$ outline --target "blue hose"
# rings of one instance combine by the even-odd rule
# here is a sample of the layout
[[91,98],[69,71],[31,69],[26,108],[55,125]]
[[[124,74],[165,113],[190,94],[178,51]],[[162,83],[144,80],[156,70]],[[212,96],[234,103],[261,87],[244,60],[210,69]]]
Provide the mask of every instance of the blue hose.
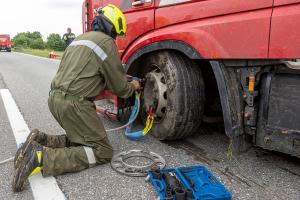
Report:
[[134,140],[136,141],[142,139],[140,138],[144,137],[143,132],[143,130],[134,132],[132,131],[131,130],[131,125],[132,123],[136,118],[138,114],[140,106],[140,94],[137,93],[136,95],[135,102],[128,121],[131,122],[129,126],[126,127],[125,134],[129,139]]

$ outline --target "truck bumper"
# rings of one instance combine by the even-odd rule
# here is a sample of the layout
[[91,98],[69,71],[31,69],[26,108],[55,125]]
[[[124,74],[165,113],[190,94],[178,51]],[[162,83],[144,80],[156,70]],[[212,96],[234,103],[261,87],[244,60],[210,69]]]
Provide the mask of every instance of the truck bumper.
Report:
[[9,51],[11,48],[4,46],[0,46],[0,50],[2,50]]

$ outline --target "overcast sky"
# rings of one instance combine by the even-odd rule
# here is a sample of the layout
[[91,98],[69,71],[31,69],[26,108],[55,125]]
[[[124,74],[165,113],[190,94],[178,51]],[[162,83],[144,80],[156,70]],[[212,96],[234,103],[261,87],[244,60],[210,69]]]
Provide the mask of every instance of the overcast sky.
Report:
[[76,36],[82,33],[81,15],[82,7],[83,0],[0,0],[0,34],[10,34],[12,38],[15,35],[20,32],[31,31],[39,31],[42,35],[45,40],[50,33],[57,33],[63,35],[66,31],[67,27],[72,27],[72,32],[76,34]]

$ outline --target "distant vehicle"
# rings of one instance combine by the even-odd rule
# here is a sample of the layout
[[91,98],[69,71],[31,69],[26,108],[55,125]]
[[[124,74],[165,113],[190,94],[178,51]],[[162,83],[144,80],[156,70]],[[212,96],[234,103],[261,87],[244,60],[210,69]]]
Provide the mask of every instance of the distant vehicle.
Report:
[[[152,130],[152,134],[162,140],[180,139],[200,132],[201,122],[211,123],[222,116],[224,121],[225,131],[231,142],[233,149],[240,151],[246,150],[252,144],[266,149],[279,151],[296,156],[300,158],[300,12],[300,0],[263,0],[257,1],[241,0],[113,0],[84,0],[82,11],[83,32],[90,31],[93,17],[97,8],[105,6],[109,3],[117,5],[124,12],[127,22],[127,31],[124,37],[117,38],[116,42],[122,62],[126,71],[129,75],[147,78],[142,95],[141,118],[145,122],[150,105],[155,119]],[[114,100],[114,106],[110,114],[105,107],[105,115],[114,114],[121,118],[128,105],[121,100],[112,96],[110,99]],[[106,93],[106,97],[111,94]]]
[[7,34],[0,34],[0,50],[4,50],[10,52],[11,52],[11,43],[10,36]]

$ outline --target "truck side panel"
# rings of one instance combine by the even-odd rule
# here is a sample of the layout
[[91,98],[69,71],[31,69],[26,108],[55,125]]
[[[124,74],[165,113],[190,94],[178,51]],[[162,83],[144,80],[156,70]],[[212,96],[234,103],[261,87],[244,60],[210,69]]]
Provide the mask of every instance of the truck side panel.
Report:
[[[177,40],[182,41],[190,45],[199,52],[202,57],[206,59],[227,58],[267,58],[268,54],[268,44],[271,9],[266,9],[253,12],[248,12],[231,15],[217,17],[204,20],[196,20],[185,23],[178,24],[161,28],[144,35],[136,40],[126,51],[123,56],[123,62],[126,63],[127,59],[138,49],[143,46],[155,42],[165,40]],[[259,34],[257,27],[261,28]]]
[[300,0],[275,0],[275,5],[272,17],[270,40],[269,58],[300,58],[300,39],[299,35],[300,27]]
[[[155,17],[155,25],[156,29],[172,25],[174,31],[178,32],[178,38],[193,44],[202,56],[209,59],[214,58],[268,58],[269,31],[272,7],[273,0],[263,0],[258,3],[254,1],[243,0],[239,1],[233,0],[207,0],[205,1],[198,1],[172,5],[156,8]],[[180,28],[180,32],[177,31],[177,27]]]
[[291,4],[296,3],[300,3],[300,0],[274,0],[274,6],[278,6]]
[[236,13],[254,11],[259,9],[270,8],[272,7],[273,0],[261,0],[259,3],[255,1],[243,0],[235,1],[237,0],[204,0],[200,1],[194,0],[190,1],[186,1],[186,3],[178,4],[171,4],[177,1],[168,1],[168,7],[164,5],[165,0],[156,1],[156,7],[158,8],[156,11],[156,29],[161,27],[188,21],[199,19],[204,19],[206,18],[232,14]]
[[266,149],[274,150],[300,157],[300,126],[299,122],[300,118],[299,112],[300,112],[300,74],[288,74],[288,71],[278,71],[278,72],[269,73],[262,77],[260,105],[258,124],[255,140],[256,145]]

